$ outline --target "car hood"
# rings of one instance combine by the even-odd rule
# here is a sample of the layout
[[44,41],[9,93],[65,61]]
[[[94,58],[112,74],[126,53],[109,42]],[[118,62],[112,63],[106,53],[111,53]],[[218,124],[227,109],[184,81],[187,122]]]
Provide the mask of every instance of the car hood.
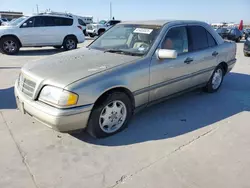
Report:
[[108,70],[126,63],[133,62],[142,57],[136,56],[131,56],[112,53],[105,53],[102,51],[85,48],[80,49],[76,50],[58,54],[52,56],[35,62],[31,62],[25,65],[22,69],[23,72],[29,76],[34,78],[43,84],[54,85],[63,88],[72,83],[81,79],[83,79],[98,73]]
[[1,26],[0,29],[1,30],[12,29],[16,28],[16,26],[4,25],[5,26]]
[[0,26],[0,33],[3,33],[7,31],[12,30],[16,28],[16,26],[12,26],[6,25],[8,26]]

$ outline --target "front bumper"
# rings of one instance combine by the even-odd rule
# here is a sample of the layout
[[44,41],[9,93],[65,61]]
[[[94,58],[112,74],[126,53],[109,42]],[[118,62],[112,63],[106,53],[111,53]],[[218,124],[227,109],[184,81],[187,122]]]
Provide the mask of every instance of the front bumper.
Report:
[[86,30],[87,34],[98,35],[97,30],[93,29],[94,30],[87,30],[89,29]]
[[51,128],[61,132],[66,132],[74,130],[83,129],[87,127],[88,121],[93,105],[88,105],[80,107],[78,107],[70,109],[59,109],[38,101],[34,101],[32,100],[20,91],[17,86],[17,81],[15,84],[15,94],[17,105],[20,111],[33,117],[39,121],[40,122],[46,125]]

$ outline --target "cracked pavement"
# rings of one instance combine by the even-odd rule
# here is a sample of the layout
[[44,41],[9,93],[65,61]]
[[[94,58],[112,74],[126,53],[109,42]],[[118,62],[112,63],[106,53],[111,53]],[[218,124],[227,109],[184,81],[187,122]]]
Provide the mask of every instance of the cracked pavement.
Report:
[[214,94],[207,94],[198,90],[153,106],[137,114],[126,130],[112,137],[100,140],[96,140],[83,133],[65,134],[54,131],[33,119],[17,111],[13,91],[14,82],[22,66],[28,61],[32,61],[62,52],[51,48],[33,48],[23,49],[18,56],[7,56],[0,54],[0,179],[0,188],[7,188],[122,188],[149,188],[153,187],[162,188],[170,187],[175,188],[219,188],[223,187],[232,188],[245,188],[250,187],[249,179],[250,173],[250,139],[249,135],[250,129],[249,123],[250,117],[250,58],[244,57],[242,52],[243,44],[239,42],[237,54],[237,64],[231,73],[226,76],[221,90]]

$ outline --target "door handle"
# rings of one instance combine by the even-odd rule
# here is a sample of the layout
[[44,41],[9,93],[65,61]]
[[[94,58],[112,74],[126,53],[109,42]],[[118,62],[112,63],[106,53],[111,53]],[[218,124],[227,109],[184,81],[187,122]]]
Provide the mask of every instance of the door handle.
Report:
[[212,56],[216,57],[219,53],[216,51],[215,50],[212,54]]
[[184,63],[189,64],[192,62],[193,62],[193,58],[188,57],[184,62]]

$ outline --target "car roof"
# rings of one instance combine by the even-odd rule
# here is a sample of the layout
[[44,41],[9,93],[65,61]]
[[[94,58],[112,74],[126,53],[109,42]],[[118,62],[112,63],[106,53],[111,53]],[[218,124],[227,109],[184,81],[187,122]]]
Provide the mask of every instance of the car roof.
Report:
[[41,14],[37,14],[32,16],[41,16],[48,17],[46,16],[55,17],[68,18],[72,19],[75,18],[79,18],[73,15],[67,15],[53,14],[49,14],[43,13]]
[[148,20],[144,21],[125,21],[120,24],[134,24],[145,25],[149,25],[162,26],[166,24],[172,22],[170,23],[183,24],[189,24],[187,23],[191,24],[190,23],[194,24],[194,23],[198,24],[202,24],[205,22],[190,20]]

